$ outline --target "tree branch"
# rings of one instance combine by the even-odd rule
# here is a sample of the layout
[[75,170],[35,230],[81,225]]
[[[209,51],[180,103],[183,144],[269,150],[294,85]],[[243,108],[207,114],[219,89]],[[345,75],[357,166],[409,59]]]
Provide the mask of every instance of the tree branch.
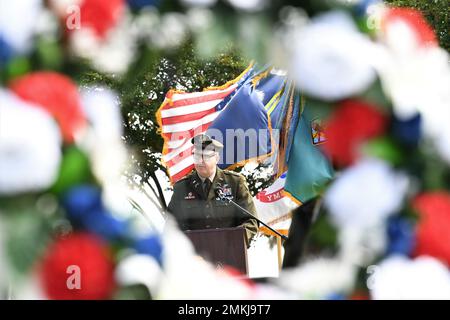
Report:
[[154,181],[158,191],[159,196],[158,198],[164,211],[168,210],[167,209],[167,206],[163,192],[163,191],[159,182],[159,181],[156,176],[155,172],[150,172],[150,176],[153,180]]

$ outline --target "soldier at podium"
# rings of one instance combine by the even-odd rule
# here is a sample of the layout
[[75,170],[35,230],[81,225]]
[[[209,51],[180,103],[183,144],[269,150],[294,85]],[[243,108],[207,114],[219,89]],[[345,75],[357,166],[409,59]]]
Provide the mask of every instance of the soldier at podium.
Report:
[[220,169],[217,165],[219,158],[218,152],[223,148],[223,144],[203,134],[195,136],[192,140],[194,147],[193,153],[195,169],[189,174],[175,183],[173,195],[168,207],[182,230],[194,230],[216,228],[225,228],[241,226],[245,227],[247,236],[246,242],[248,247],[251,240],[258,230],[258,224],[256,220],[248,216],[233,205],[216,199],[216,190],[220,189],[234,201],[256,216],[256,210],[244,176],[234,172]]

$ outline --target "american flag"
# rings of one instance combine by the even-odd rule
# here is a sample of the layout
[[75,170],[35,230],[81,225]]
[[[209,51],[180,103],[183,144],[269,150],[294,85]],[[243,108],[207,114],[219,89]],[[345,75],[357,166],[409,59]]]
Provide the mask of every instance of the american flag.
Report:
[[191,142],[191,138],[198,134],[205,133],[209,126],[218,116],[223,109],[234,94],[240,87],[252,74],[252,65],[250,65],[240,76],[222,86],[218,87],[205,89],[203,92],[197,92],[189,93],[171,90],[167,93],[165,98],[157,113],[157,118],[160,130],[160,133],[164,140],[162,163],[167,167],[170,176],[171,182],[174,183],[189,173],[194,167],[192,152],[193,146]]

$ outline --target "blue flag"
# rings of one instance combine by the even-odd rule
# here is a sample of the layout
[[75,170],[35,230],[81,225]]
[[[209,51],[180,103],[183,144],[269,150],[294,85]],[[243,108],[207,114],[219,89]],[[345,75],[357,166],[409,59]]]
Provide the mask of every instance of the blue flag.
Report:
[[247,161],[251,159],[260,159],[266,156],[272,152],[272,145],[268,114],[264,107],[261,97],[253,84],[250,80],[245,83],[233,97],[217,118],[211,123],[206,133],[211,137],[223,143],[224,147],[220,154],[220,158],[219,167],[223,169],[238,165],[242,165]]
[[280,94],[286,82],[287,75],[284,73],[269,68],[269,69],[261,73],[253,78],[252,82],[255,86],[256,90],[260,95],[261,100],[263,105],[268,109],[268,105],[270,105],[270,102],[275,100]]
[[264,160],[265,164],[272,164],[277,167],[276,172],[280,174],[284,172],[287,167],[285,154],[288,154],[299,115],[298,101],[295,100],[293,83],[289,81],[285,72],[267,66],[247,80],[231,99],[220,114],[208,128],[207,134],[224,144],[219,164],[220,168],[229,168],[244,164],[250,160]]

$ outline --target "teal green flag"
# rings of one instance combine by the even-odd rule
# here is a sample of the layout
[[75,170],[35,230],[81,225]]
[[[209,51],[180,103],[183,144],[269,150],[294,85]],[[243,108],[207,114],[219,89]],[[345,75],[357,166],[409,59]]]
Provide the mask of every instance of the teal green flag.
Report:
[[326,139],[320,118],[315,118],[307,108],[305,108],[298,122],[288,160],[288,169],[285,187],[285,191],[297,200],[303,203],[315,197],[332,178],[334,173],[330,162],[320,149],[321,144],[326,143]]

